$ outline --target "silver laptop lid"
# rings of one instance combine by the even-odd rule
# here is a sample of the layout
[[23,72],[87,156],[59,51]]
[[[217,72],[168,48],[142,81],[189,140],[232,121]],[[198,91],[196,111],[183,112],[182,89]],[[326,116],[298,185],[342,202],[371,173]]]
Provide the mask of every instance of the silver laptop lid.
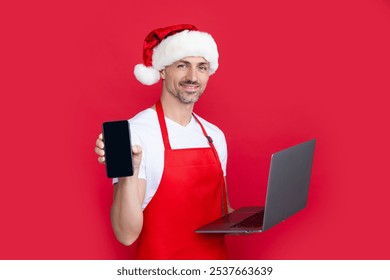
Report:
[[314,150],[316,140],[315,139],[299,144],[273,154],[271,160],[264,216],[263,231],[264,231],[281,222],[305,207],[307,203],[308,191],[310,180]]

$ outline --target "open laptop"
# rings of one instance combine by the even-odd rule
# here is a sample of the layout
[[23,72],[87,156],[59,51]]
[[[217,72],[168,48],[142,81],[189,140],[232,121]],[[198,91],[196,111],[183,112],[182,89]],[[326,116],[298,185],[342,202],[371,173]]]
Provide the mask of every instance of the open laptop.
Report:
[[233,234],[262,232],[283,221],[305,207],[307,202],[314,150],[316,139],[299,144],[273,154],[272,153],[268,183],[265,207],[242,207],[227,215],[199,228],[194,232],[201,233],[233,233]]

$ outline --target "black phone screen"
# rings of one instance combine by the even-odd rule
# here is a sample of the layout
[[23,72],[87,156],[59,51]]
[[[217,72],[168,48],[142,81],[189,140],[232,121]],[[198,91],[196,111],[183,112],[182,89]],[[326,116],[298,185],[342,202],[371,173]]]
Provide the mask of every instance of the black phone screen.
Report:
[[119,177],[132,176],[134,172],[133,167],[131,140],[130,128],[129,124],[127,120],[119,121],[107,122],[103,123],[103,134],[104,146],[106,162],[106,167],[107,177],[112,178]]

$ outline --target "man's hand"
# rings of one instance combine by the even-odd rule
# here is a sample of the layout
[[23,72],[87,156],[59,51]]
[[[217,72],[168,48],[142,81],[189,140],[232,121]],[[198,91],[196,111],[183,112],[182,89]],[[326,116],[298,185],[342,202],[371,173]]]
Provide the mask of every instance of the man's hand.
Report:
[[98,159],[99,163],[104,164],[105,164],[105,157],[104,146],[103,137],[102,133],[100,133],[97,140],[96,139],[95,153],[99,156]]
[[[97,140],[96,141],[95,152],[98,156],[98,160],[100,164],[105,164],[105,159],[104,144],[103,137],[102,133],[100,133]],[[133,145],[132,147],[133,159],[133,164],[134,170],[135,172],[139,168],[142,157],[142,150],[141,146],[137,145]]]

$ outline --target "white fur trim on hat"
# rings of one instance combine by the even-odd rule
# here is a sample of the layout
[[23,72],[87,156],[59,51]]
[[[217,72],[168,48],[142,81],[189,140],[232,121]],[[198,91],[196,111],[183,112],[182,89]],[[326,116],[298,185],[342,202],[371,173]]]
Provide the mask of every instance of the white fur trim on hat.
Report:
[[152,85],[158,82],[160,78],[160,74],[158,70],[156,68],[152,67],[146,67],[145,65],[141,64],[137,64],[134,68],[134,74],[137,80],[143,84],[146,85]]
[[210,34],[204,32],[183,30],[185,31],[177,33],[162,40],[160,44],[154,48],[153,52],[152,61],[153,67],[161,71],[166,66],[170,65],[175,62],[187,56],[201,56],[210,63],[209,75],[214,74],[218,67],[218,52],[216,43]]

